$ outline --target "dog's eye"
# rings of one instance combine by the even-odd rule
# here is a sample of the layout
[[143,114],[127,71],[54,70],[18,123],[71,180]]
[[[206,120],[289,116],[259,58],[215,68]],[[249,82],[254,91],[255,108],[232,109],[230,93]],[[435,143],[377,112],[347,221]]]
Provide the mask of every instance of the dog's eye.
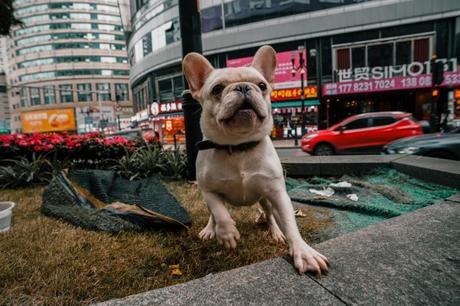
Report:
[[211,92],[212,95],[217,96],[221,94],[225,87],[221,84],[217,84],[219,85],[214,86]]
[[259,88],[263,91],[265,91],[267,89],[267,85],[263,82],[260,82],[258,85]]

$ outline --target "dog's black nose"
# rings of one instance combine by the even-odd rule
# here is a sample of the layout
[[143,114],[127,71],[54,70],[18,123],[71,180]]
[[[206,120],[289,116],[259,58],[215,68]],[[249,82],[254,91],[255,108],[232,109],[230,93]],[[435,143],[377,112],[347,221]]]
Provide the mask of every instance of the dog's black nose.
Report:
[[240,85],[235,86],[234,90],[243,93],[241,94],[246,94],[247,92],[251,90],[251,87],[250,89],[249,85],[244,84],[240,84]]

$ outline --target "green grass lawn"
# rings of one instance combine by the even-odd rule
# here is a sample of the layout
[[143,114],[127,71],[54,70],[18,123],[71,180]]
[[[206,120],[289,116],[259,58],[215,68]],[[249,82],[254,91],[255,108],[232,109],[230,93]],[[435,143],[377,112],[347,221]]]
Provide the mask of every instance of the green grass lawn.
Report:
[[[214,240],[203,242],[198,238],[198,233],[207,222],[208,212],[196,187],[185,183],[167,183],[167,186],[191,214],[193,224],[190,230],[177,233],[167,232],[155,232],[112,234],[85,230],[40,214],[42,187],[38,187],[14,190],[0,190],[0,200],[4,201],[8,200],[16,202],[12,230],[5,234],[0,234],[0,305],[21,304],[71,305],[92,303],[125,296],[188,281],[208,274],[227,270],[287,254],[287,246],[273,242],[267,232],[265,227],[254,222],[259,213],[256,207],[230,208],[233,217],[241,234],[241,240],[236,250],[226,250]],[[308,217],[297,219],[302,234],[307,241],[315,244],[315,234],[330,226],[331,218],[314,218],[318,213],[316,208],[306,208],[302,210]],[[180,265],[182,276],[171,276],[169,265]]]

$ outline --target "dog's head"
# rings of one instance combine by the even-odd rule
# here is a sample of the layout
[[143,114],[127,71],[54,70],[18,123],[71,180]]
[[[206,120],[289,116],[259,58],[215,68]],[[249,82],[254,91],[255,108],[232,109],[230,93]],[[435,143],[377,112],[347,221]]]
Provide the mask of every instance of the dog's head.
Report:
[[270,133],[273,123],[270,98],[276,63],[276,53],[271,46],[264,46],[259,49],[254,57],[252,64],[248,67],[216,69],[202,56],[196,53],[189,53],[183,60],[183,71],[193,97],[202,104],[201,128],[206,138],[218,144],[229,144],[233,145],[247,142],[260,140]]

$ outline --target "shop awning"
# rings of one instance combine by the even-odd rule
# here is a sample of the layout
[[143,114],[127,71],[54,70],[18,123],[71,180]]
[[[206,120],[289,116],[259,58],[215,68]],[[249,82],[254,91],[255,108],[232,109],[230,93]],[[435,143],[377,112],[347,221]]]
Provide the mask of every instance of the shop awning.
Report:
[[[293,101],[274,102],[272,102],[272,108],[282,108],[301,107],[302,105],[302,101],[300,100],[291,100]],[[316,106],[320,104],[319,101],[320,100],[315,99],[313,100],[305,100],[304,102],[304,106]]]

